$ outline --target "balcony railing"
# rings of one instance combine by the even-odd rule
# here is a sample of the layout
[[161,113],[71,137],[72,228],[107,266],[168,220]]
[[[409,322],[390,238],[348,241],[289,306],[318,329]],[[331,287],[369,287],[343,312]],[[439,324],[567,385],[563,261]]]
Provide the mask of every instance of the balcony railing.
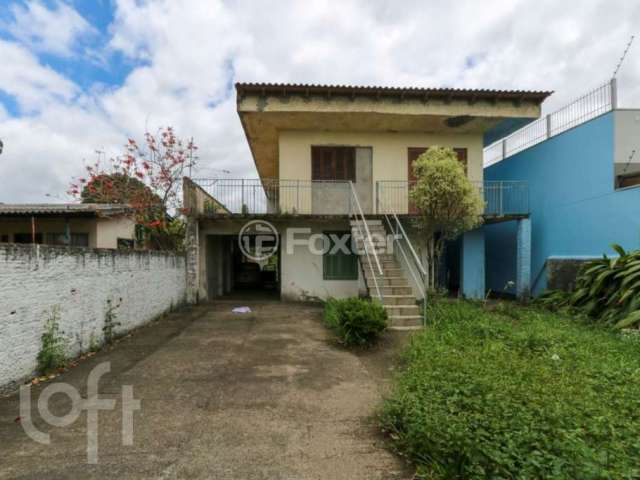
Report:
[[[190,189],[197,193],[197,200],[193,200],[188,204],[195,212],[209,214],[234,214],[257,215],[268,214],[281,215],[285,214],[324,215],[353,215],[356,209],[349,181],[329,181],[258,179],[186,179],[185,190]],[[497,217],[529,214],[528,183],[516,181],[488,181],[486,182],[474,182],[485,202],[485,217]],[[375,198],[375,206],[372,201],[364,209],[364,214],[392,214],[403,215],[417,213],[413,207],[409,194],[415,182],[399,181],[377,181],[375,187],[375,192],[366,193],[368,189],[356,188],[359,201],[365,205],[367,199]]]
[[[519,181],[487,181],[483,182],[473,182],[485,201],[484,217],[498,217],[520,215],[525,215],[529,213],[529,200],[528,183]],[[412,204],[409,194],[416,182],[398,181],[377,181],[377,192],[376,211],[380,214],[389,214],[394,213],[399,215],[417,213]]]
[[[263,179],[194,179],[193,181],[205,192],[222,205],[228,214],[300,214],[323,215],[348,215],[352,212],[350,187],[348,181],[326,181]],[[208,209],[205,201],[204,208],[204,213],[219,213],[219,210]],[[216,204],[211,200],[211,206]]]

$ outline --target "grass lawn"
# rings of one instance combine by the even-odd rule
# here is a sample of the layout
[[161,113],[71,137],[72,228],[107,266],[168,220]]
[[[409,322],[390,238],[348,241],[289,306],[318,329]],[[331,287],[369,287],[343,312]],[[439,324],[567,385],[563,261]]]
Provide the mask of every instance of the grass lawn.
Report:
[[415,463],[422,478],[564,478],[569,479],[640,478],[640,336],[626,336],[551,313],[502,303],[492,308],[461,301],[442,301],[430,307],[428,328],[414,337],[405,355],[404,371],[396,379],[395,389],[385,403],[381,420],[396,449]]

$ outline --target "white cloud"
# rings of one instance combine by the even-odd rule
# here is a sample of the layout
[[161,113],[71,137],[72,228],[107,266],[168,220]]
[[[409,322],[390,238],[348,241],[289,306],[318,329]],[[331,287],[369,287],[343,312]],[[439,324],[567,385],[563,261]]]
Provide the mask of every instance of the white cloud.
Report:
[[58,0],[54,2],[51,9],[38,0],[32,0],[25,5],[13,4],[10,8],[13,15],[13,22],[7,26],[7,30],[13,37],[33,50],[47,52],[66,57],[73,55],[74,46],[79,38],[91,34],[95,34],[96,30],[74,9],[68,5]]
[[[140,63],[119,87],[81,92],[73,82],[41,64],[31,53],[9,42],[0,41],[0,88],[16,96],[18,103],[33,113],[29,117],[0,119],[0,133],[7,147],[0,159],[0,201],[45,200],[44,193],[64,192],[70,175],[79,172],[82,158],[93,158],[96,147],[115,153],[128,135],[140,137],[143,131],[171,123],[183,137],[193,135],[200,148],[202,172],[211,175],[228,168],[236,176],[255,176],[254,166],[235,109],[235,94],[228,88],[232,81],[287,81],[294,82],[539,89],[557,90],[544,107],[548,111],[608,79],[628,39],[640,23],[640,5],[622,0],[581,2],[581,7],[553,0],[488,1],[430,2],[415,1],[381,2],[362,0],[320,1],[239,0],[231,2],[209,0],[169,1],[117,0],[109,47]],[[640,106],[640,45],[633,46],[620,74],[621,101],[627,106]],[[32,43],[33,50],[57,44],[54,36],[42,47]],[[12,57],[8,71],[4,59]]]
[[21,108],[28,112],[44,110],[55,103],[68,102],[79,92],[75,84],[52,69],[41,64],[35,56],[25,48],[12,42],[0,40],[0,59],[2,59],[2,68],[0,68],[0,90],[14,97]]

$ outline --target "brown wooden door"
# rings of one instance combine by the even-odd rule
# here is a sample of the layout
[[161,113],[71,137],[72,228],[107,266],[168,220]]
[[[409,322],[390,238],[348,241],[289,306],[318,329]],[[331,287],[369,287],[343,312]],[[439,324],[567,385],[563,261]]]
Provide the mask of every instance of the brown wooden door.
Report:
[[[408,190],[412,189],[412,183],[415,183],[416,179],[413,168],[413,162],[429,148],[427,147],[408,147],[408,181],[409,183]],[[467,172],[467,148],[452,148],[457,155],[459,160],[463,165],[465,173]],[[416,214],[418,209],[409,201],[408,210],[408,214]]]

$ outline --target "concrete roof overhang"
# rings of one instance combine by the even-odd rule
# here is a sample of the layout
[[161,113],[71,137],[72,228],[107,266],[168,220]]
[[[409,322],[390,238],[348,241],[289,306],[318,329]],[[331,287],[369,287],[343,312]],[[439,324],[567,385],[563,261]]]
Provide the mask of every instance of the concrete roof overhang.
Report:
[[440,89],[404,89],[373,87],[356,87],[301,85],[247,84],[236,84],[238,111],[260,178],[278,178],[278,132],[285,130],[438,133],[452,134],[485,133],[507,119],[525,120],[539,118],[541,102],[552,92]]

